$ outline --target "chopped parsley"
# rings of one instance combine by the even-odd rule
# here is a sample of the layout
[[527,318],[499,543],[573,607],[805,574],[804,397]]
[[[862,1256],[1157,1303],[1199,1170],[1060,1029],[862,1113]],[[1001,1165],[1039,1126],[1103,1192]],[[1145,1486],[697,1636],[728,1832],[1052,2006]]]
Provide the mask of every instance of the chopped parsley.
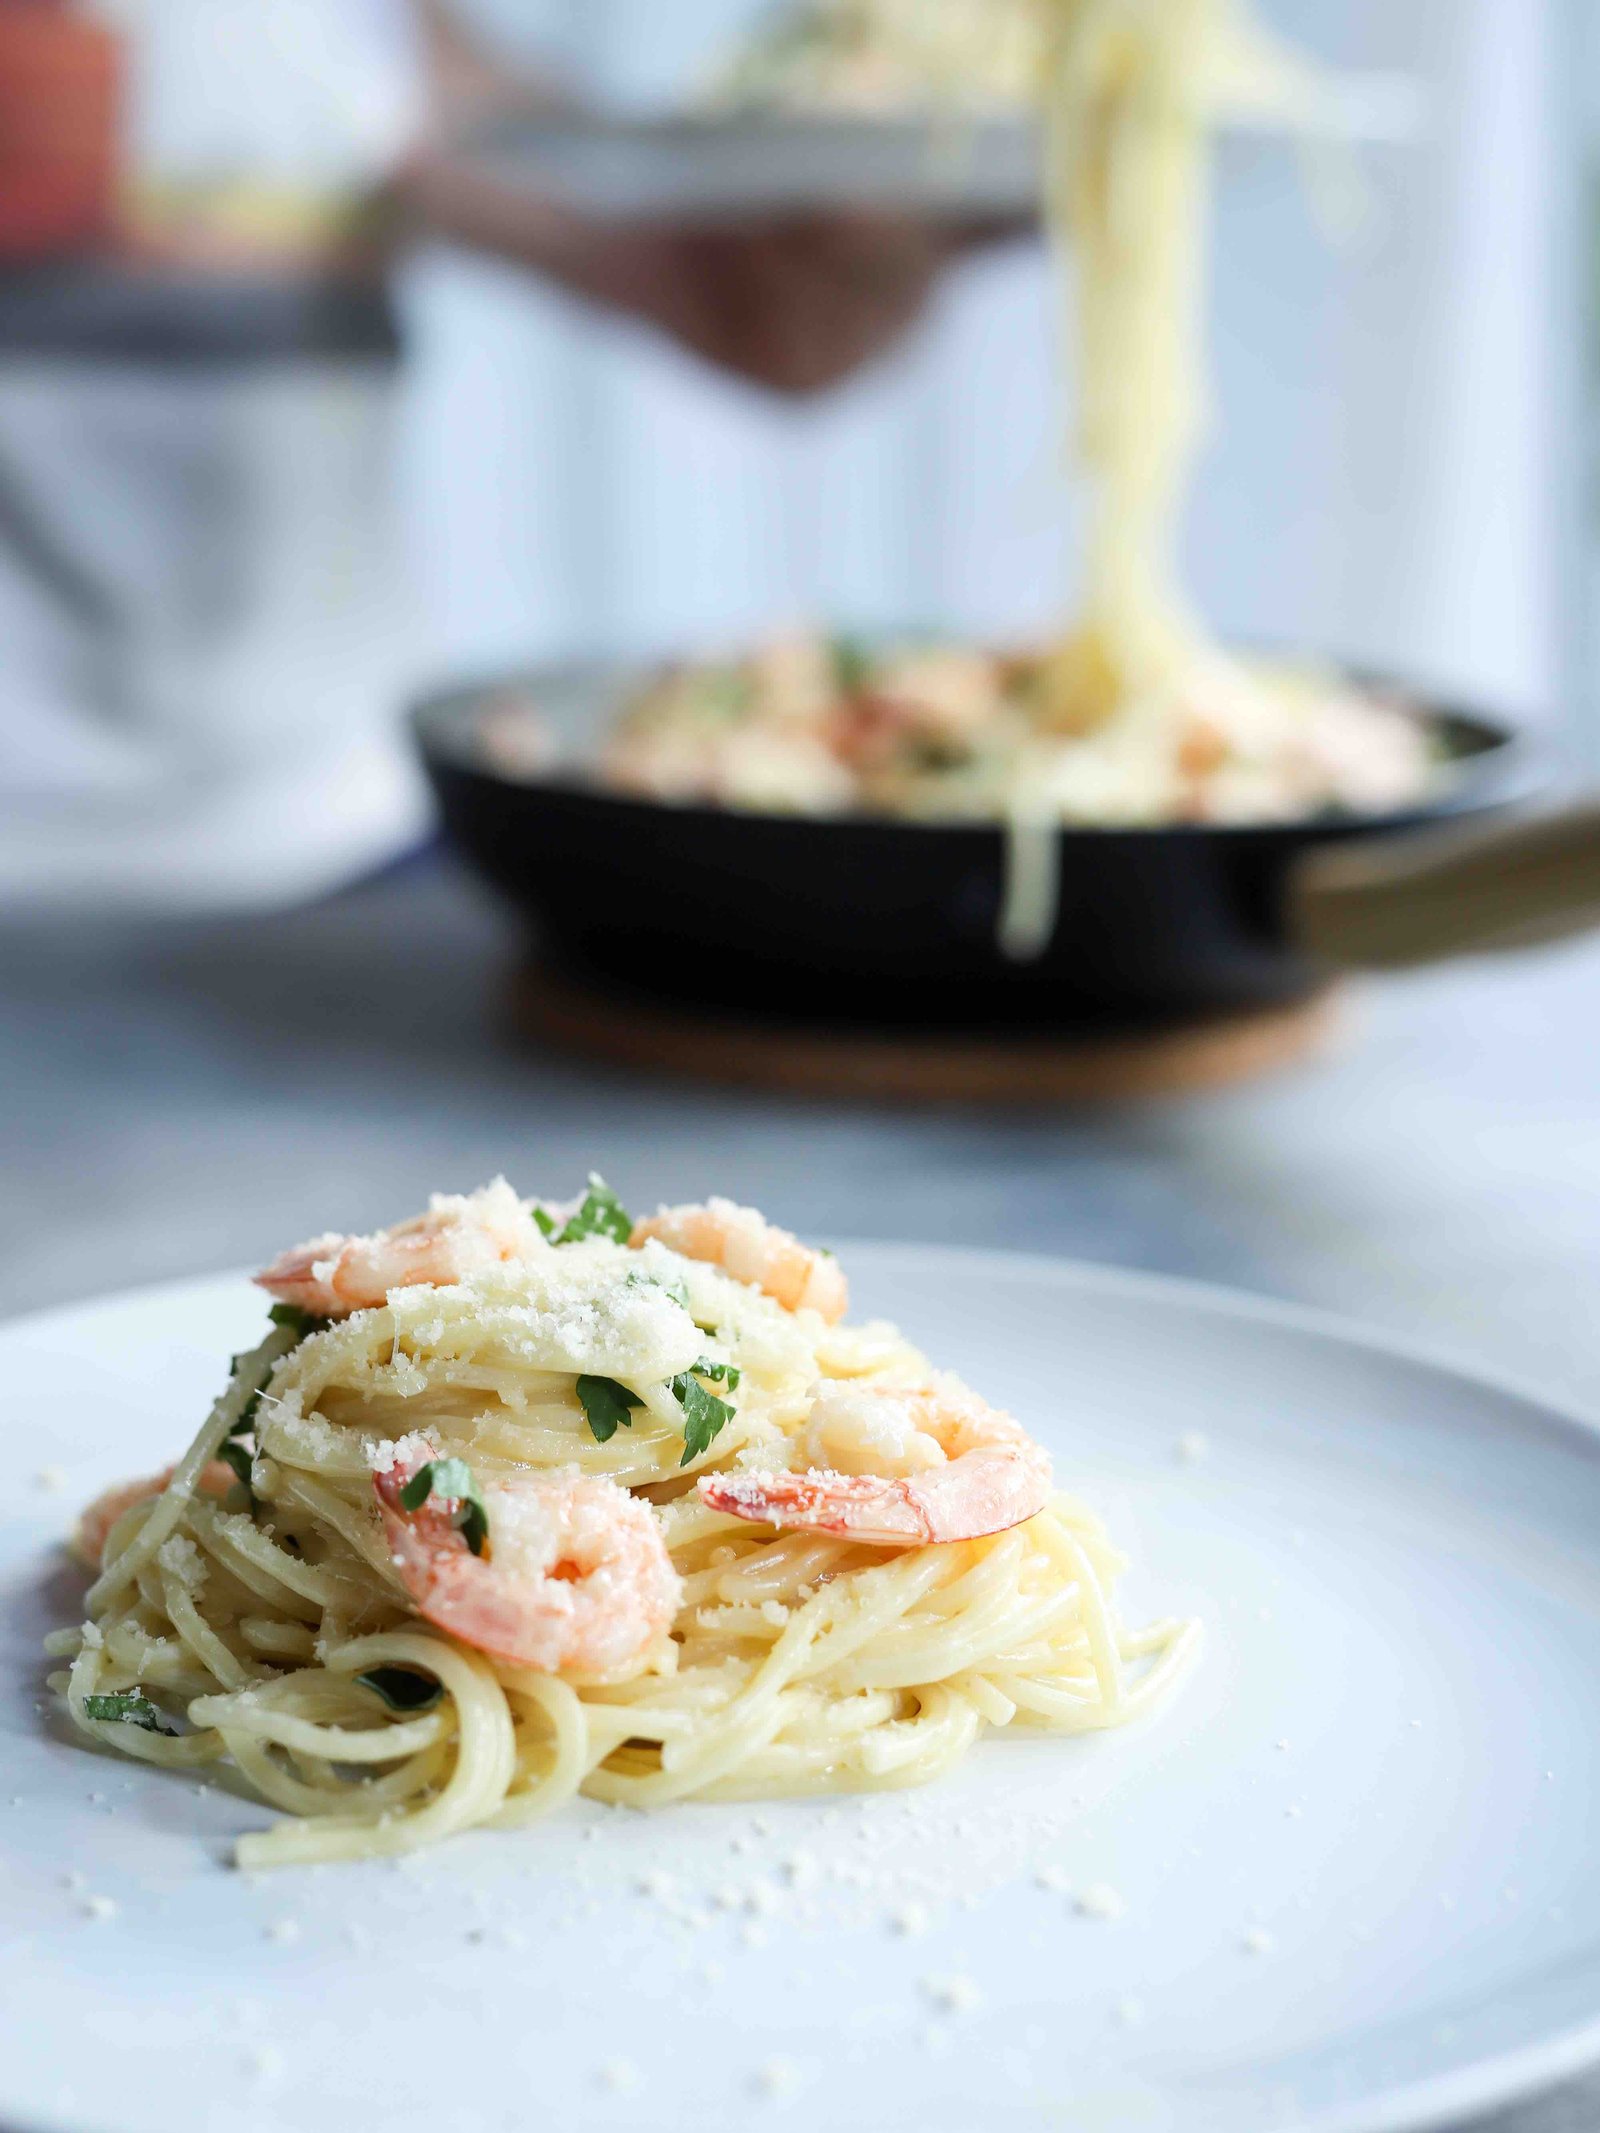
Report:
[[615,1435],[618,1427],[632,1427],[631,1411],[643,1404],[642,1399],[618,1381],[605,1376],[581,1375],[577,1379],[577,1391],[590,1431],[597,1442],[606,1443]]
[[84,1699],[84,1712],[91,1720],[131,1724],[143,1730],[170,1738],[178,1738],[177,1729],[164,1723],[162,1715],[142,1688],[123,1693],[90,1695]]
[[487,1554],[489,1535],[488,1514],[469,1464],[457,1457],[428,1462],[399,1490],[399,1501],[405,1512],[416,1513],[432,1496],[456,1504],[455,1521],[473,1555],[481,1557]]
[[431,1676],[408,1668],[395,1666],[377,1668],[355,1675],[356,1682],[379,1696],[391,1711],[409,1715],[420,1713],[433,1707],[443,1697],[442,1685]]
[[841,691],[847,695],[854,695],[867,687],[872,678],[873,662],[871,654],[859,640],[847,635],[838,635],[831,640],[830,650],[836,682]]
[[[224,1441],[218,1448],[218,1457],[232,1469],[251,1497],[250,1507],[253,1515],[256,1506],[252,1484],[253,1450],[250,1442],[264,1390],[264,1379],[253,1390]],[[274,1326],[292,1332],[297,1345],[312,1334],[326,1329],[333,1321],[312,1314],[293,1304],[278,1302],[269,1307],[269,1319]],[[246,1357],[237,1354],[230,1359],[230,1377],[236,1374]],[[268,1364],[267,1375],[276,1365]]]
[[686,1310],[689,1306],[688,1284],[680,1278],[664,1278],[653,1273],[634,1270],[626,1276],[624,1287],[648,1287],[657,1289]]
[[700,703],[709,714],[732,723],[742,720],[752,708],[753,690],[750,676],[741,668],[731,667],[711,671],[703,676],[698,694]]
[[697,1377],[726,1385],[729,1391],[737,1390],[742,1378],[742,1370],[732,1363],[703,1358],[691,1367]]
[[972,761],[971,750],[953,742],[925,737],[912,740],[905,749],[907,760],[913,768],[931,774],[937,774],[962,768]]
[[543,1235],[557,1246],[571,1244],[593,1236],[602,1236],[622,1244],[629,1243],[634,1227],[633,1220],[601,1177],[591,1171],[585,1197],[581,1205],[558,1232],[553,1217],[542,1206],[534,1206],[534,1218]]
[[731,1391],[739,1383],[740,1373],[733,1365],[716,1363],[703,1359],[689,1370],[670,1379],[670,1389],[682,1409],[684,1420],[684,1450],[681,1466],[703,1454],[734,1415],[733,1405],[712,1393],[701,1380],[706,1377],[725,1383]]
[[[692,1368],[669,1379],[669,1389],[683,1411],[685,1448],[682,1464],[703,1453],[734,1414],[733,1404],[713,1394],[705,1380],[724,1385],[730,1393],[738,1387],[742,1374],[735,1364],[702,1357]],[[619,1427],[632,1427],[632,1411],[644,1405],[642,1398],[613,1378],[583,1374],[576,1379],[578,1396],[592,1434],[599,1443],[609,1442]]]
[[243,1431],[249,1426],[242,1421],[231,1436],[218,1447],[218,1458],[231,1468],[240,1482],[253,1493],[253,1453],[242,1439]]
[[270,1306],[269,1317],[274,1325],[294,1332],[298,1341],[324,1330],[333,1322],[329,1319],[315,1315],[294,1304],[279,1302]]

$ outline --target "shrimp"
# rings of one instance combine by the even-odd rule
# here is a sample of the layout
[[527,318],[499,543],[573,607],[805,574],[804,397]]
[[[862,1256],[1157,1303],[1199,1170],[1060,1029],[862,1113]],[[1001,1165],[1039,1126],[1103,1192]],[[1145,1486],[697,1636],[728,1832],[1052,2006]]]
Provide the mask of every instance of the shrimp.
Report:
[[[71,1553],[90,1571],[99,1571],[103,1566],[106,1543],[120,1520],[135,1506],[163,1495],[176,1468],[169,1466],[153,1477],[115,1485],[101,1494],[80,1514],[69,1541]],[[220,1460],[212,1460],[202,1469],[197,1486],[202,1495],[218,1499],[226,1495],[237,1479],[232,1469]]]
[[546,1673],[616,1674],[637,1662],[672,1625],[682,1588],[653,1510],[610,1480],[564,1471],[523,1472],[484,1487],[489,1539],[484,1556],[473,1554],[447,1500],[431,1497],[415,1513],[404,1510],[400,1493],[432,1453],[420,1439],[402,1441],[391,1470],[374,1475],[374,1488],[395,1568],[418,1614],[449,1635],[503,1663]]
[[370,1235],[326,1234],[288,1251],[255,1277],[256,1283],[275,1296],[322,1318],[340,1319],[362,1309],[382,1307],[392,1290],[419,1285],[448,1287],[496,1264],[529,1260],[544,1248],[544,1241],[527,1207],[503,1178],[469,1196],[434,1195],[427,1213]]
[[815,1530],[870,1546],[899,1547],[959,1542],[1007,1530],[1040,1513],[1051,1497],[1052,1477],[1049,1456],[1010,1416],[993,1409],[953,1378],[942,1374],[924,1388],[908,1391],[843,1384],[828,1385],[820,1392],[799,1443],[829,1462],[802,1472],[768,1473],[741,1471],[703,1476],[698,1484],[701,1500],[713,1510],[784,1529]]
[[716,1196],[706,1203],[663,1208],[636,1224],[629,1243],[636,1248],[653,1238],[688,1258],[720,1266],[735,1279],[760,1289],[789,1311],[812,1309],[830,1324],[840,1320],[848,1308],[848,1290],[844,1275],[830,1256],[803,1244],[790,1233],[769,1223],[757,1211]]

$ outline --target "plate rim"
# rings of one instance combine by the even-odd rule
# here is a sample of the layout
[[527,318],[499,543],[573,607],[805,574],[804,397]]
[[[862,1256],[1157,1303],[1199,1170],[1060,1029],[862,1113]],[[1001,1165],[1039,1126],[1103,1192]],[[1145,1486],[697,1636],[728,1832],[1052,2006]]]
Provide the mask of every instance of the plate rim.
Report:
[[[1437,1343],[1289,1299],[1181,1275],[1022,1250],[830,1235],[840,1253],[869,1252],[905,1266],[1010,1268],[1085,1291],[1187,1308],[1213,1318],[1264,1325],[1405,1364],[1481,1393],[1484,1389],[1538,1413],[1559,1437],[1574,1439],[1592,1455],[1600,1446],[1600,1405],[1592,1412],[1512,1372],[1479,1363]],[[1275,2133],[1446,2133],[1485,2111],[1529,2101],[1600,2065],[1599,2004],[1591,2015],[1546,2037],[1392,2089],[1362,2102],[1276,2123]],[[84,1315],[250,1283],[247,1271],[228,1268],[114,1289],[0,1319],[0,1351],[12,1339],[47,1334]],[[85,2120],[55,2114],[14,2121],[17,2133],[92,2133]],[[262,2115],[262,2128],[282,2122]]]

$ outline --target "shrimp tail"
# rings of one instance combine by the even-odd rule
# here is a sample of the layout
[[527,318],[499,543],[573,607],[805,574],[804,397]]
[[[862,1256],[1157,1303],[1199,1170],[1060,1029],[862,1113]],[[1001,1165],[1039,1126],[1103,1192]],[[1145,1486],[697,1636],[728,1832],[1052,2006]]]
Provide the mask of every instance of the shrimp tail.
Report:
[[330,1262],[335,1262],[348,1241],[337,1233],[331,1233],[285,1251],[253,1277],[254,1283],[278,1300],[320,1316],[327,1313],[330,1292],[327,1278]]
[[820,1531],[871,1546],[896,1547],[940,1544],[1003,1532],[1037,1514],[1050,1499],[1049,1471],[1006,1452],[977,1450],[950,1464],[909,1478],[841,1474],[817,1469],[804,1473],[732,1473],[703,1476],[698,1485],[702,1503],[727,1515],[788,1529]]

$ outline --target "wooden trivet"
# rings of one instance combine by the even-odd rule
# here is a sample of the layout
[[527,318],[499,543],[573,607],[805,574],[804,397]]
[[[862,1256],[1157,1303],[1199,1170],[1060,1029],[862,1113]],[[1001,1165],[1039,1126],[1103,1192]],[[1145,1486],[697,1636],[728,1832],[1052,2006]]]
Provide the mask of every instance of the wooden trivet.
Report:
[[1221,1088],[1296,1065],[1323,1050],[1341,1021],[1339,989],[1331,986],[1307,1001],[1128,1034],[936,1034],[830,1030],[678,1009],[641,996],[619,994],[536,963],[517,970],[510,993],[516,1027],[533,1039],[647,1073],[817,1098],[1008,1106],[1093,1104],[1174,1096]]

